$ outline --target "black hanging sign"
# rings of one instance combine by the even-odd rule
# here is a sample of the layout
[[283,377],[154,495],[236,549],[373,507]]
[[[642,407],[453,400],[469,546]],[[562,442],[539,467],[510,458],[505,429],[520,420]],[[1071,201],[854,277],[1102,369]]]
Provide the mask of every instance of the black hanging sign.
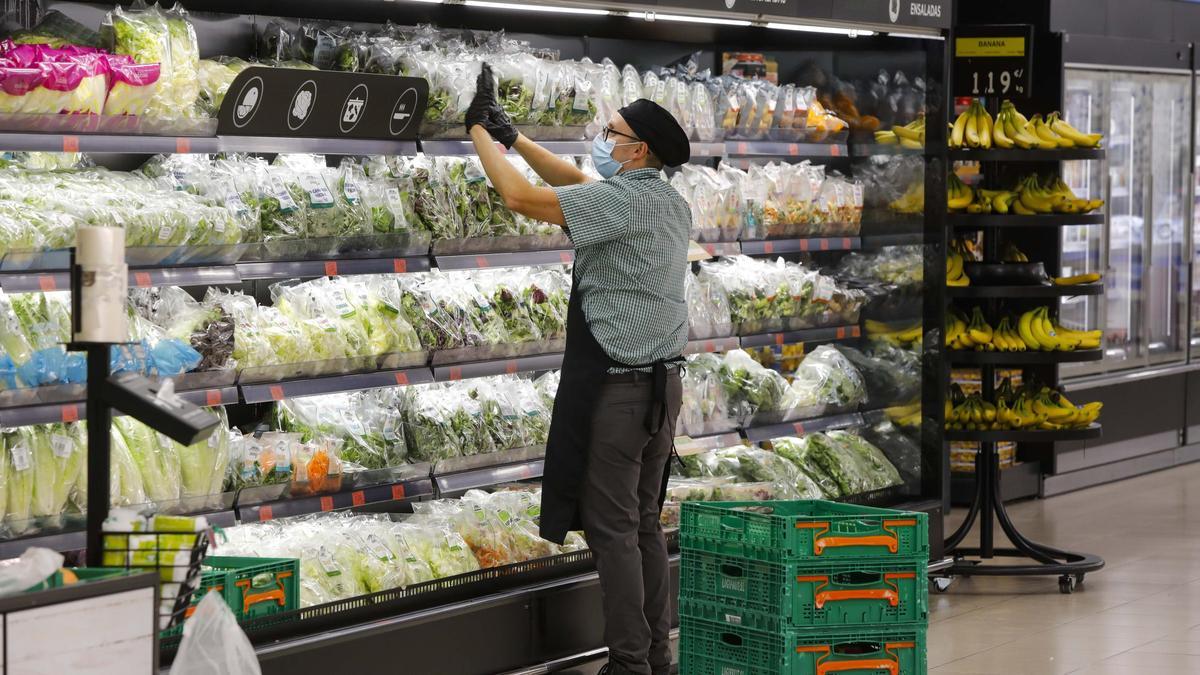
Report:
[[1028,98],[1032,92],[1033,26],[1026,24],[994,25],[962,26],[953,32],[953,92],[956,97],[992,96],[1006,98]]
[[384,75],[260,67],[252,67],[241,72],[228,89],[219,113],[218,134],[228,136],[291,136],[315,138],[345,138],[391,140],[416,140],[428,98],[428,84],[424,79]]
[[951,12],[952,0],[835,0],[832,9],[833,20],[870,23],[882,26],[938,28],[949,28],[951,23]]

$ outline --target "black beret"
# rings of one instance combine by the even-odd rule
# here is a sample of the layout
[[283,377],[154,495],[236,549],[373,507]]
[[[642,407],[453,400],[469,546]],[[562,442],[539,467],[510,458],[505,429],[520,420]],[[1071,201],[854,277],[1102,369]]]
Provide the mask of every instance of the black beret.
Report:
[[647,99],[639,99],[617,111],[641,141],[646,142],[651,151],[667,166],[674,167],[688,162],[690,158],[690,143],[686,132],[669,112],[661,106]]

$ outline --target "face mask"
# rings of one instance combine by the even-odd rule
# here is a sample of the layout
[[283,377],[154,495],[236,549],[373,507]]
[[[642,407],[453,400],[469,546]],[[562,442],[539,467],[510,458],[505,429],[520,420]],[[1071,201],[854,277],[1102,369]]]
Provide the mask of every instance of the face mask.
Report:
[[[618,162],[612,156],[613,151],[618,144],[611,140],[604,140],[604,135],[602,131],[593,140],[591,155],[596,169],[601,176],[606,179],[613,177],[620,171],[625,162]],[[619,145],[634,145],[640,142],[624,143]]]

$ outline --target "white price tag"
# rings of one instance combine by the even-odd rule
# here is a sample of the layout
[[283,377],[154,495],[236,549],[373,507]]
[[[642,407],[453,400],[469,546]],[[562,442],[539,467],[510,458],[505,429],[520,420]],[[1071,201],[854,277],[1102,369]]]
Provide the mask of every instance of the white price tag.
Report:
[[18,471],[25,471],[31,468],[31,454],[29,448],[24,444],[19,444],[11,447],[11,454],[14,469]]
[[58,434],[54,434],[51,438],[51,446],[53,454],[57,457],[62,458],[69,458],[75,450],[75,443],[70,437]]

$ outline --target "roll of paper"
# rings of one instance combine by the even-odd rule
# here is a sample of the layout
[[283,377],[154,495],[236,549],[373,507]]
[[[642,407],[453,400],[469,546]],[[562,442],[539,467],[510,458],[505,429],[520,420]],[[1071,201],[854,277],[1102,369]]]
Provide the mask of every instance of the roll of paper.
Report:
[[82,226],[77,229],[76,252],[75,258],[81,272],[79,308],[79,330],[72,336],[76,342],[114,344],[127,342],[129,338],[126,307],[128,291],[128,269],[125,263],[124,228],[114,227]]

